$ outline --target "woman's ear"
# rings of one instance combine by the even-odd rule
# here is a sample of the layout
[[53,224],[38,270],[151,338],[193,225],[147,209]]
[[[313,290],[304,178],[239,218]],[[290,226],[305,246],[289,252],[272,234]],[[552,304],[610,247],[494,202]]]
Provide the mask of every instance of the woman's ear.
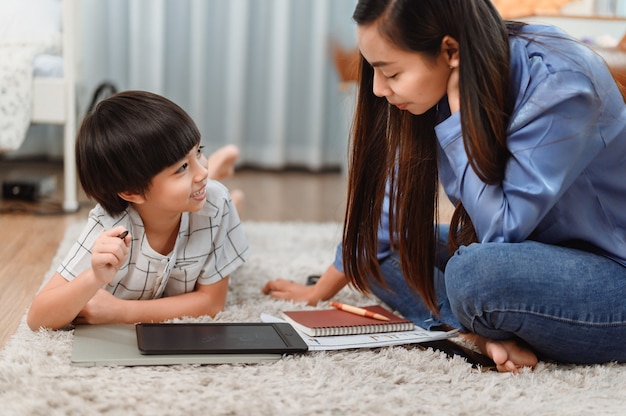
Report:
[[448,35],[443,37],[441,47],[441,52],[443,53],[448,65],[451,69],[459,66],[460,59],[459,58],[459,45],[458,41],[454,38]]
[[135,192],[121,192],[117,194],[120,198],[128,202],[136,204],[140,204],[144,202],[145,198],[139,193]]

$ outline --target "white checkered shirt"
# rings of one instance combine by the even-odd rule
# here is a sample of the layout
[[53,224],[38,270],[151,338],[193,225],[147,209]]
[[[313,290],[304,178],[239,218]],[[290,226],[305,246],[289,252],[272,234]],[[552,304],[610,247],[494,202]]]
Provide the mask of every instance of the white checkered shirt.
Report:
[[68,281],[73,279],[82,272],[91,267],[91,249],[96,238],[105,230],[121,225],[130,231],[132,238],[129,257],[111,283],[104,288],[118,298],[136,300],[157,298],[176,295],[193,291],[197,282],[204,285],[214,283],[228,276],[248,259],[250,251],[238,214],[231,200],[227,189],[220,182],[210,181],[207,184],[207,202],[201,211],[182,214],[180,228],[174,249],[169,255],[162,255],[151,248],[146,237],[142,220],[136,210],[130,207],[121,215],[114,218],[108,215],[101,206],[97,205],[90,213],[84,230],[57,270]]

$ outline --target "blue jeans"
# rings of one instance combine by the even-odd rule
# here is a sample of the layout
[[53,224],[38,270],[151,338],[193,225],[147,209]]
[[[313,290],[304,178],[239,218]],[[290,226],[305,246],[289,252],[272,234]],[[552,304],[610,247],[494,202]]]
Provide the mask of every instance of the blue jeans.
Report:
[[519,243],[498,243],[476,244],[460,248],[448,261],[445,273],[447,295],[453,312],[465,329],[491,339],[519,339],[529,345],[540,359],[579,364],[603,363],[612,361],[626,362],[626,267],[598,254],[530,241]]
[[435,273],[435,288],[437,295],[437,301],[440,310],[438,315],[434,315],[428,308],[414,289],[405,282],[398,255],[394,253],[380,263],[381,272],[387,288],[383,288],[379,283],[374,281],[370,283],[372,293],[393,309],[397,311],[407,319],[411,320],[420,327],[431,330],[436,330],[444,324],[457,328],[462,327],[452,312],[447,298],[444,278],[443,274],[438,268]]
[[436,330],[443,324],[458,328],[462,327],[451,310],[447,296],[443,271],[449,258],[446,246],[449,227],[445,225],[440,225],[440,235],[437,250],[437,255],[435,275],[435,289],[437,297],[437,301],[440,311],[438,315],[434,315],[428,308],[414,289],[406,283],[401,267],[398,253],[394,252],[388,257],[380,261],[380,269],[387,288],[383,288],[380,284],[374,281],[370,283],[370,288],[373,293],[390,307],[396,310],[406,318],[413,321],[417,325],[425,329]]
[[613,361],[626,362],[626,267],[600,255],[574,249],[528,241],[520,243],[498,243],[476,244],[461,248],[448,259],[442,255],[435,275],[437,299],[442,312],[434,317],[415,292],[404,281],[397,253],[381,261],[381,271],[389,290],[385,290],[379,285],[373,285],[372,291],[384,302],[421,327],[432,329],[443,323],[493,339],[515,339],[523,341],[543,360],[581,364],[602,363]]

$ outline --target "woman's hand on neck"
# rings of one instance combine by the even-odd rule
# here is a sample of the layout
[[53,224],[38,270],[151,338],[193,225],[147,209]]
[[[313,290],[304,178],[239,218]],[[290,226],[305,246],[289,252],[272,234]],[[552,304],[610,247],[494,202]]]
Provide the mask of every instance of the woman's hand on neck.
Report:
[[450,109],[451,114],[457,113],[460,109],[459,83],[459,71],[457,67],[450,67],[450,74],[448,82],[447,91],[448,101]]

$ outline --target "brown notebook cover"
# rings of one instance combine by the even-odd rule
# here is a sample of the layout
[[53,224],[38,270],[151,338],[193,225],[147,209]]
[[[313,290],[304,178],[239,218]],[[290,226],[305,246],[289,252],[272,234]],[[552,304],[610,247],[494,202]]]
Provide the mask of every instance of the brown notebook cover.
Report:
[[390,321],[384,321],[358,315],[348,312],[336,309],[312,310],[288,311],[283,311],[283,318],[294,327],[304,333],[310,336],[327,336],[364,334],[390,332],[407,331],[414,329],[414,323],[396,315],[379,305],[371,305],[363,308],[388,317]]

